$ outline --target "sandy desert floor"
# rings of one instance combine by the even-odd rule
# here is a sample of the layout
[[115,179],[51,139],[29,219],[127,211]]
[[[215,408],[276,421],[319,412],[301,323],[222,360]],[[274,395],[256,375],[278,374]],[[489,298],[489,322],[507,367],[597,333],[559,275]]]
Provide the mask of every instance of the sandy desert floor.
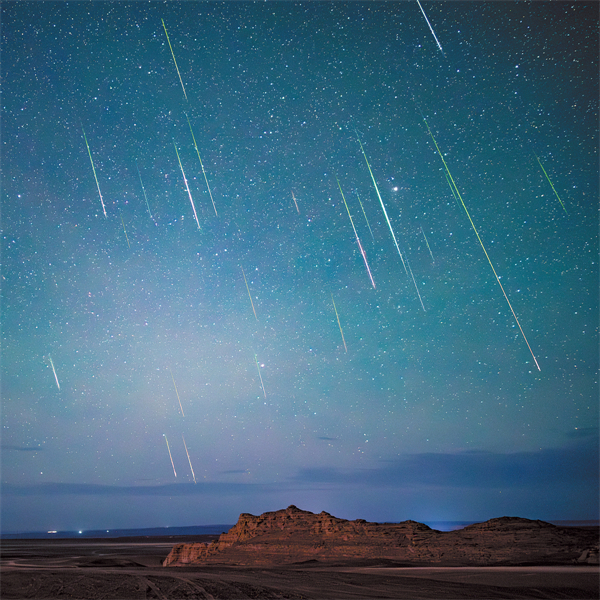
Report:
[[[121,539],[111,540],[3,540],[0,564],[0,597],[4,600],[21,598],[50,599],[64,598],[122,600],[153,598],[164,599],[213,599],[280,598],[331,599],[398,598],[422,599],[563,598],[574,599],[600,597],[599,570],[597,566],[457,567],[417,567],[395,566],[391,563],[376,565],[327,565],[315,562],[268,568],[256,568],[223,566],[162,568],[161,563],[177,540],[170,538]],[[210,538],[203,537],[189,541],[203,541]]]

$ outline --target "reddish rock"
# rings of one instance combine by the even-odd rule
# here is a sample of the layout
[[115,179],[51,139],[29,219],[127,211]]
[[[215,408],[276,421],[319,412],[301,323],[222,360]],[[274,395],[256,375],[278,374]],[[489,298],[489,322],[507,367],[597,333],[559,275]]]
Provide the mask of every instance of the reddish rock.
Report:
[[570,563],[576,562],[583,552],[597,544],[597,532],[571,528],[561,528],[544,522],[512,517],[503,517],[472,525],[456,531],[441,532],[414,521],[381,524],[368,522],[362,519],[351,521],[334,517],[326,512],[316,514],[301,510],[293,505],[285,509],[256,516],[242,512],[236,525],[210,544],[177,544],[163,562],[163,566],[222,564],[239,565],[263,565],[286,564],[311,560],[327,561],[386,560],[424,564],[480,565],[529,563],[533,562]]

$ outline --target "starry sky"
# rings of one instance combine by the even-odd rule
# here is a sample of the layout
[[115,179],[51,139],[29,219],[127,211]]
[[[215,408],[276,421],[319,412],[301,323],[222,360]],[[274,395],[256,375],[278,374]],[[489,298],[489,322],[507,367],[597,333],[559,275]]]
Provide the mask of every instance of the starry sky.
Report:
[[420,2],[401,2],[2,2],[2,531],[120,528],[235,523],[240,512],[260,513],[296,504],[302,509],[376,521],[482,520],[506,515],[546,519],[598,519],[598,87],[597,2]]

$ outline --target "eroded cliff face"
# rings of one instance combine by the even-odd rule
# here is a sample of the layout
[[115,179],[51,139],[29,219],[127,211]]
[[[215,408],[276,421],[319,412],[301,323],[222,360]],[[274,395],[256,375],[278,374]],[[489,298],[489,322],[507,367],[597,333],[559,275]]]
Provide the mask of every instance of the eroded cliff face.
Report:
[[350,521],[337,518],[325,512],[316,514],[291,506],[285,509],[256,516],[242,512],[236,525],[211,544],[177,544],[163,562],[164,566],[200,565],[209,564],[256,565],[288,564],[310,560],[333,561],[367,559],[384,559],[410,563],[433,564],[447,563],[476,565],[541,561],[569,562],[577,559],[583,551],[597,543],[597,534],[580,530],[559,528],[547,523],[511,517],[503,517],[450,532],[440,532],[413,521],[391,524],[370,523],[363,520]]

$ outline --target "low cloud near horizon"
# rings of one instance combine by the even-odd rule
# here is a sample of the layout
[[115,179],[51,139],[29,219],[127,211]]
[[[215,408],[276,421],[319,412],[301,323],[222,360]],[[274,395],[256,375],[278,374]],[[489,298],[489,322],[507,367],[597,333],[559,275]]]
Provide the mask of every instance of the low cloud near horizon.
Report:
[[[217,482],[181,483],[127,486],[74,483],[2,484],[2,495],[29,496],[50,495],[181,496],[187,495],[254,494],[280,492],[282,488],[291,489],[328,485],[341,486],[363,485],[374,488],[405,486],[429,486],[455,488],[522,488],[546,486],[598,484],[600,464],[595,436],[585,436],[584,440],[566,447],[545,449],[535,452],[499,453],[480,451],[468,451],[453,453],[425,453],[406,455],[400,458],[380,461],[379,466],[368,469],[343,469],[335,467],[301,468],[289,479],[271,483]],[[230,474],[245,473],[244,469],[225,472]]]

